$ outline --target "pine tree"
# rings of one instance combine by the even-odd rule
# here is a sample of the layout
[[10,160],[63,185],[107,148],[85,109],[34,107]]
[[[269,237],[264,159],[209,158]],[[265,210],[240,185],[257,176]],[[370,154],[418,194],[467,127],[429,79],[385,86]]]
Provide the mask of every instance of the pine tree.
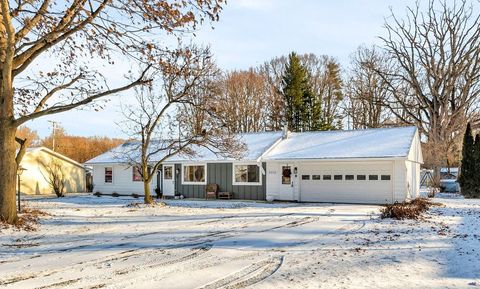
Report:
[[461,170],[459,178],[459,182],[461,187],[462,194],[467,197],[470,197],[474,195],[474,180],[476,176],[475,174],[474,143],[471,127],[470,123],[468,123],[464,136],[462,151],[462,155]]
[[311,118],[309,107],[312,101],[312,93],[309,84],[309,80],[307,71],[301,63],[300,59],[296,53],[293,52],[289,54],[288,59],[283,76],[283,93],[286,105],[286,120],[290,130],[295,131],[309,130],[309,121]]

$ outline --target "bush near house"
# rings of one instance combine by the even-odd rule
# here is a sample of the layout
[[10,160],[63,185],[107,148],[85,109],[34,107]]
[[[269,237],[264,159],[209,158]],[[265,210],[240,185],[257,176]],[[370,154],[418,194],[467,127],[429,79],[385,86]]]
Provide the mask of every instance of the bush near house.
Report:
[[381,218],[383,219],[387,218],[391,218],[399,220],[408,219],[419,219],[422,215],[424,213],[433,206],[439,206],[442,204],[433,202],[425,198],[420,198],[410,201],[406,201],[404,202],[385,205],[385,207],[381,209]]

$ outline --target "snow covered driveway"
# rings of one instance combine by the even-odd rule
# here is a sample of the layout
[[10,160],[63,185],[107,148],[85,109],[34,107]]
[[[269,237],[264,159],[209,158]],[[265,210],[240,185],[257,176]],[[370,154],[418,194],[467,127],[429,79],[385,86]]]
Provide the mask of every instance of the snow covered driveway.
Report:
[[312,204],[199,201],[167,201],[167,206],[159,207],[127,206],[133,199],[103,197],[99,198],[84,195],[59,199],[53,198],[31,199],[27,205],[50,213],[36,232],[0,231],[0,288],[241,288],[249,286],[253,288],[469,288],[480,287],[480,201],[453,199],[437,199],[447,207],[432,209],[424,221],[379,220],[379,206]]

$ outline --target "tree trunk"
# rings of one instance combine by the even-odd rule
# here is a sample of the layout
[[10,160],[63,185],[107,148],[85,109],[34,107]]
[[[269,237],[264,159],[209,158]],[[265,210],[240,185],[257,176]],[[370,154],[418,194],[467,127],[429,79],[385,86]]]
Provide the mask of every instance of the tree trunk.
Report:
[[16,128],[11,123],[11,119],[2,119],[0,122],[0,154],[2,157],[2,161],[0,161],[0,219],[10,224],[17,222],[16,199],[16,177],[17,165],[15,160],[16,154],[16,145],[15,138]]
[[150,182],[146,180],[143,182],[144,186],[144,200],[145,204],[152,204],[153,202],[153,198],[151,197],[150,186]]

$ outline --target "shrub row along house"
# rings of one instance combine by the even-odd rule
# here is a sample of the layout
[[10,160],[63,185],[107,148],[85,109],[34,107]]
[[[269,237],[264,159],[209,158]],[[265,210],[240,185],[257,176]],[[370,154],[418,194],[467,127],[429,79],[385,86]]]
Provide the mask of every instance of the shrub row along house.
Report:
[[[259,200],[281,200],[311,202],[378,203],[390,203],[419,197],[420,167],[423,161],[418,130],[414,127],[392,128],[340,131],[298,132],[268,132],[240,134],[239,139],[246,144],[246,151],[243,158],[238,160],[219,157],[203,147],[194,148],[198,153],[198,157],[173,156],[164,161],[155,181],[151,182],[152,190],[157,188],[166,196],[177,196],[182,195],[187,198],[205,198],[205,186],[211,183],[218,184],[220,192],[232,192],[235,199]],[[105,193],[132,193],[143,194],[143,185],[137,169],[122,161],[116,156],[124,154],[134,144],[126,143],[87,162],[93,169],[94,191]]]

